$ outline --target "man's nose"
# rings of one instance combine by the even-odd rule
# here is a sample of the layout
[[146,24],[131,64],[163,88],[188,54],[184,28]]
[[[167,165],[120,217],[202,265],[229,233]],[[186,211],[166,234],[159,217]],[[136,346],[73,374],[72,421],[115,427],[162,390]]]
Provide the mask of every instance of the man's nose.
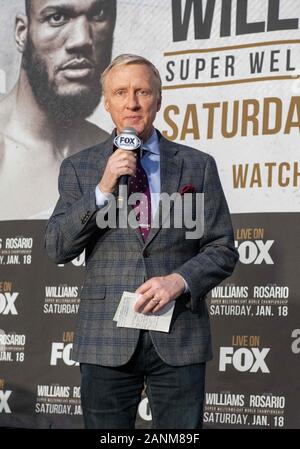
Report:
[[138,96],[136,92],[129,92],[128,96],[127,97],[127,102],[126,107],[131,110],[135,110],[140,108],[140,105],[138,100]]
[[86,17],[79,17],[73,20],[73,26],[69,30],[69,35],[67,40],[66,49],[67,51],[72,52],[76,51],[81,50],[86,47],[92,47],[93,43],[92,33],[92,29],[91,25]]

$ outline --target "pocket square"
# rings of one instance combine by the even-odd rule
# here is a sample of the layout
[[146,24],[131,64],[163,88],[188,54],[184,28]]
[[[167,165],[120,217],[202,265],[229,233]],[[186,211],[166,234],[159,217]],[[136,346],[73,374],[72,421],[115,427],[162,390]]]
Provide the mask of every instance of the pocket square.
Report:
[[179,193],[182,195],[184,195],[186,193],[192,193],[196,192],[196,188],[191,184],[187,184],[183,186],[180,189]]

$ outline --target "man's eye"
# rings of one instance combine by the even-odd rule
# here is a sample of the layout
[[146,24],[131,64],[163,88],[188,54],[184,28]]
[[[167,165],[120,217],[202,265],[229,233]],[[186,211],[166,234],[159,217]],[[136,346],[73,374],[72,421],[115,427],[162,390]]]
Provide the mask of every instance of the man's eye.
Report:
[[147,96],[151,93],[149,91],[145,90],[140,90],[138,93],[138,95],[143,96]]
[[54,13],[54,14],[49,15],[47,19],[50,24],[50,25],[57,26],[63,24],[67,21],[67,16],[61,13]]
[[125,91],[123,90],[118,90],[117,92],[116,90],[116,95],[119,96],[124,96],[125,95]]
[[109,5],[101,5],[95,9],[92,16],[93,20],[98,21],[103,21],[107,19],[109,12]]
[[106,14],[106,12],[104,8],[100,8],[98,11],[93,14],[93,19],[96,21],[101,21],[105,20]]

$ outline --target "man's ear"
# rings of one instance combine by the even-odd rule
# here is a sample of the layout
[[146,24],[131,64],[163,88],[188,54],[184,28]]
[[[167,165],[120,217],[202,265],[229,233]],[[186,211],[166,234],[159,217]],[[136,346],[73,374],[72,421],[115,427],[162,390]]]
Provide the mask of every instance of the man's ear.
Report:
[[162,101],[162,97],[161,93],[160,93],[157,104],[157,111],[158,113],[161,108]]
[[15,41],[19,52],[22,53],[24,52],[26,46],[28,30],[28,18],[26,15],[20,14],[16,16],[15,23]]
[[108,100],[105,98],[104,99],[104,106],[106,111],[109,112],[110,112],[110,109]]

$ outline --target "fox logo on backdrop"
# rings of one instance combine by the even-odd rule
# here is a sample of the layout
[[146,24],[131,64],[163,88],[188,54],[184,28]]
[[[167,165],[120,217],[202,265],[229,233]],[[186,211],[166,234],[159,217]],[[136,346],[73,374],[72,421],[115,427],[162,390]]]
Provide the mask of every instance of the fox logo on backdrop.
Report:
[[65,365],[70,366],[77,366],[80,364],[79,363],[72,360],[72,357],[73,343],[70,343],[66,344],[62,342],[53,342],[52,345],[51,351],[50,366],[54,366],[58,365],[61,360]]
[[263,373],[271,373],[266,363],[266,358],[271,348],[264,348],[260,349],[256,347],[250,348],[240,348],[236,349],[233,347],[220,347],[219,364],[219,371],[227,371],[229,367],[232,367],[236,370],[240,372],[245,372],[256,373],[259,371]]
[[11,390],[0,390],[0,413],[12,413],[8,402],[12,392]]
[[259,265],[264,263],[268,265],[273,265],[274,262],[270,254],[270,250],[275,240],[269,240],[265,241],[259,240],[255,240],[253,241],[246,241],[240,242],[236,241],[235,245],[238,250],[240,258],[239,261],[243,264],[254,264]]
[[14,293],[0,293],[0,314],[6,315],[10,314],[14,315],[18,315],[18,313],[15,304],[19,294],[20,293],[16,292]]

